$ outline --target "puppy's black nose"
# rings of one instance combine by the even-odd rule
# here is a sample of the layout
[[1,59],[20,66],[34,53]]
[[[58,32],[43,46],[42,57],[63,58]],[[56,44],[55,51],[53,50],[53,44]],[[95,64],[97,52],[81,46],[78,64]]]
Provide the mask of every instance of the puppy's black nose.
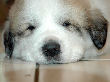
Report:
[[51,41],[51,42],[46,43],[42,48],[42,51],[45,56],[49,57],[53,57],[59,54],[60,54],[60,45],[56,42]]

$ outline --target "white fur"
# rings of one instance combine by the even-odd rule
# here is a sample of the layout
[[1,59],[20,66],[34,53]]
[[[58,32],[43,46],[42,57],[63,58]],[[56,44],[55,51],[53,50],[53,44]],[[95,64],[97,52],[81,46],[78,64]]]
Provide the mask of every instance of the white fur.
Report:
[[[83,36],[80,36],[80,34],[78,32],[74,31],[71,32],[67,30],[67,29],[60,25],[58,21],[59,21],[60,17],[65,17],[61,20],[65,21],[63,20],[70,18],[74,21],[76,22],[78,21],[80,25],[86,25],[82,22],[85,21],[85,18],[83,17],[85,14],[84,10],[77,10],[79,9],[75,6],[74,8],[69,5],[65,6],[62,4],[62,0],[22,0],[16,0],[15,4],[13,6],[10,11],[10,18],[9,18],[13,24],[11,28],[15,31],[19,30],[23,30],[26,29],[26,25],[27,23],[31,23],[32,25],[36,26],[36,28],[32,34],[28,33],[26,35],[28,36],[20,37],[16,37],[16,41],[13,54],[13,57],[23,59],[21,60],[36,62],[42,64],[42,63],[45,64],[51,63],[52,61],[49,62],[42,53],[41,49],[45,42],[51,39],[59,42],[61,46],[62,54],[60,54],[61,60],[59,63],[65,63],[74,62],[82,58],[83,57],[87,57],[93,55],[95,56],[100,53],[99,52],[94,46],[88,34],[84,31],[83,32]],[[73,9],[73,11],[71,14],[70,10]],[[59,61],[54,61],[57,62]]]

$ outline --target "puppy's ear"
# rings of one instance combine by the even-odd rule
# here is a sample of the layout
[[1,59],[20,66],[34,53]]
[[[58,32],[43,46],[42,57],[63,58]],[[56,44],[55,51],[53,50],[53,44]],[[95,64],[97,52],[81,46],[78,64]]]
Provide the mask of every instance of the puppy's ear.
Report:
[[3,41],[5,49],[5,52],[9,58],[11,58],[13,53],[14,45],[15,42],[14,35],[13,33],[9,31],[9,28],[4,28],[6,29],[3,34]]
[[89,27],[88,29],[87,27],[87,30],[89,33],[92,40],[94,44],[98,49],[102,49],[104,46],[106,42],[107,34],[107,29],[108,23],[106,19],[104,17],[99,11],[95,10],[96,11],[92,11],[91,14],[91,20],[90,18],[91,23]]

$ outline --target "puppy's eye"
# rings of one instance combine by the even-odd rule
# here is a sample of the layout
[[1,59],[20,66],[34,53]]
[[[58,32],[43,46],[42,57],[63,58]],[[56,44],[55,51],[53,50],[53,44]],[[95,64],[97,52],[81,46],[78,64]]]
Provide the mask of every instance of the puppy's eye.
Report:
[[68,21],[65,21],[63,24],[63,26],[67,27],[71,25],[72,24]]
[[35,29],[35,28],[36,27],[31,25],[26,29],[32,31]]

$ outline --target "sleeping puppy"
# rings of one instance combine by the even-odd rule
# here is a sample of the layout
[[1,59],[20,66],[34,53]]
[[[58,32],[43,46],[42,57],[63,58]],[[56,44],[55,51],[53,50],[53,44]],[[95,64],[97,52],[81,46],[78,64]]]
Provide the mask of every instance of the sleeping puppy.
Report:
[[107,51],[109,44],[108,46],[109,39],[107,35],[109,36],[108,29],[108,22],[109,24],[107,17],[108,15],[104,13],[104,8],[105,7],[101,6],[101,1],[104,5],[103,0],[91,0],[93,1],[85,0],[39,0],[15,0],[14,4],[10,10],[9,17],[9,19],[6,23],[5,28],[3,35],[3,39],[5,50],[7,57],[11,58],[15,58],[27,61],[35,62],[39,64],[45,64],[62,63],[66,63],[75,62],[82,59],[83,58],[91,57],[103,54]]

